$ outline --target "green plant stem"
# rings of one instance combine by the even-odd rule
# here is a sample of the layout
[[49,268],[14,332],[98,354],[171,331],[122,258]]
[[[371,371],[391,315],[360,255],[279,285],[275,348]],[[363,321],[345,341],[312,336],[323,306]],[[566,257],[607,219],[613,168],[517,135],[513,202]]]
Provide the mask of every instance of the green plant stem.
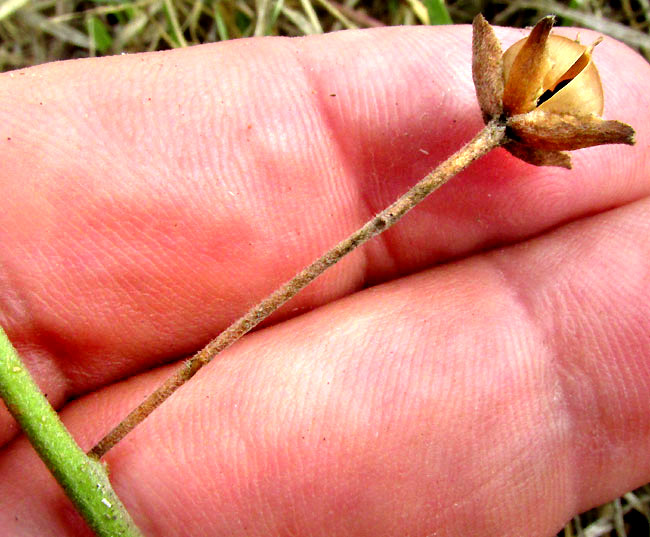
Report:
[[100,461],[86,455],[73,439],[46,398],[35,383],[3,329],[0,326],[0,394],[10,412],[19,423],[32,445],[79,512],[96,534],[101,537],[142,537],[141,533],[111,487],[106,470]]
[[191,378],[199,369],[265,319],[326,270],[360,245],[394,225],[410,210],[474,161],[505,142],[505,124],[498,120],[493,120],[484,127],[477,136],[426,176],[410,190],[396,201],[287,282],[232,324],[206,346],[186,362],[139,406],[101,440],[88,454],[100,458],[181,386]]

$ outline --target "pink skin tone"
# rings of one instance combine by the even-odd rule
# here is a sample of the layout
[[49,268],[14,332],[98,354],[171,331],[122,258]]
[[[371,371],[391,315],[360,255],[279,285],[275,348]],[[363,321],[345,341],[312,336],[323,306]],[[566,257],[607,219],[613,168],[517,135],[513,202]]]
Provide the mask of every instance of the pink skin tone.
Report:
[[[628,48],[607,38],[594,52],[606,94],[605,118],[627,121],[637,129],[637,146],[603,146],[573,153],[574,171],[532,167],[497,149],[431,197],[393,229],[363,247],[317,281],[265,324],[210,364],[106,456],[116,490],[147,536],[362,536],[551,536],[573,515],[650,480],[650,94],[650,66]],[[162,53],[58,63],[0,76],[0,244],[0,321],[79,443],[87,450],[171,372],[171,363],[191,354],[262,297],[390,202],[482,127],[470,77],[470,27],[384,29],[301,39],[246,40]],[[0,413],[0,534],[21,536],[89,534],[3,408]],[[506,46],[523,36],[523,30],[496,30]],[[596,36],[581,30],[583,43]]]

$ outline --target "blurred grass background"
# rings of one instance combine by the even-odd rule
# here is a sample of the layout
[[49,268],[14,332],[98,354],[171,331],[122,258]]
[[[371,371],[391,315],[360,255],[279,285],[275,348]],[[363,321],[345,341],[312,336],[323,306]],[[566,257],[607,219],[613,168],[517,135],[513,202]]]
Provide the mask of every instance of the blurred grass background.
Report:
[[[517,0],[513,2],[416,0],[94,0],[0,0],[0,72],[57,60],[84,57],[169,49],[222,40],[263,35],[299,36],[345,29],[398,25],[469,23],[481,11],[492,24],[521,27],[533,25],[542,15],[553,13],[559,16],[558,24],[590,28],[625,42],[650,60],[650,0],[607,2],[596,0],[573,0],[566,2],[547,0]],[[607,504],[573,519],[558,535],[564,537],[650,537],[650,485],[646,485]],[[545,498],[540,498],[539,509],[545,509]]]
[[88,0],[0,0],[0,72],[60,59],[176,48],[207,42],[260,35],[308,35],[349,28],[362,28],[390,25],[469,23],[480,10],[492,24],[521,27],[531,25],[543,14],[556,13],[560,24],[590,28],[625,42],[650,59],[650,0],[623,0],[609,3],[598,0],[573,0],[563,3],[552,0],[518,0],[510,2],[420,0]]

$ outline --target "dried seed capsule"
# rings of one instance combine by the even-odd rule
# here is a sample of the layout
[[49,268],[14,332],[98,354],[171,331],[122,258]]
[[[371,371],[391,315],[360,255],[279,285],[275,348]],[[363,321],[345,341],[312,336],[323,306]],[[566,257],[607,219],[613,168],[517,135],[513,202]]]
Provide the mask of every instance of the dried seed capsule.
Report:
[[[592,60],[592,52],[594,47],[600,40],[588,47],[562,36],[550,35],[544,41],[543,46],[536,49],[538,56],[531,61],[536,62],[536,76],[532,77],[526,74],[522,55],[526,53],[528,39],[524,39],[511,46],[503,55],[503,74],[505,86],[504,108],[509,116],[532,111],[536,109],[554,113],[579,115],[602,114],[604,102],[601,80],[596,67]],[[524,92],[519,101],[515,98]]]

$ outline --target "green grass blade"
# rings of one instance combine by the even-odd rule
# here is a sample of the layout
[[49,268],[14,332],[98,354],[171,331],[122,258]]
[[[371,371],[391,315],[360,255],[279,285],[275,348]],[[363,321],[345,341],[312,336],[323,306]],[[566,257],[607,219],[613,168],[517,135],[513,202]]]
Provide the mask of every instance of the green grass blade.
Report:
[[219,4],[218,3],[214,5],[214,17],[216,25],[217,34],[220,40],[224,41],[230,39],[228,28],[226,23],[220,10]]
[[178,47],[183,48],[188,46],[184,36],[178,19],[175,4],[170,0],[163,0],[164,12],[167,17],[171,32],[170,36],[175,46]]
[[446,6],[444,0],[424,0],[427,10],[429,18],[429,24],[434,25],[440,25],[453,24],[453,23]]
[[273,4],[268,21],[266,27],[264,31],[264,35],[272,35],[273,28],[275,27],[278,17],[282,11],[284,3],[284,0],[276,0]]
[[103,54],[111,48],[113,41],[111,36],[107,28],[101,20],[97,16],[93,16],[88,19],[88,27],[91,44],[96,50]]

